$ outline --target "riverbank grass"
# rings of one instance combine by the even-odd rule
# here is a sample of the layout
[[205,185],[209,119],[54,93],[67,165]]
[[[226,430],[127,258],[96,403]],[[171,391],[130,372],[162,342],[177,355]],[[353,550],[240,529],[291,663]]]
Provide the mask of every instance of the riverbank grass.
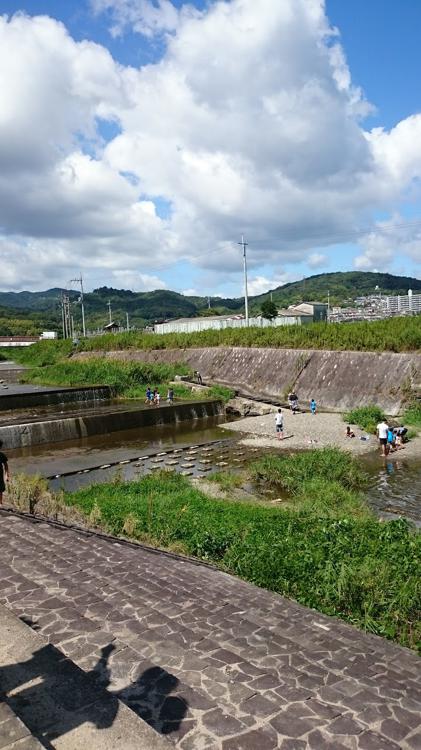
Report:
[[357,408],[348,412],[343,415],[344,422],[351,425],[356,425],[367,432],[372,434],[376,433],[377,424],[384,420],[386,416],[382,409],[381,409],[375,405],[371,405],[363,407]]
[[235,394],[231,389],[216,385],[206,389],[194,390],[184,382],[172,383],[177,376],[186,376],[192,378],[192,372],[188,366],[182,363],[167,364],[161,363],[127,362],[115,361],[96,358],[83,362],[64,358],[51,362],[55,358],[48,347],[35,357],[35,361],[43,363],[26,371],[21,378],[22,382],[44,385],[67,386],[78,386],[107,385],[111,387],[114,395],[127,399],[144,399],[147,385],[159,389],[162,401],[166,398],[168,387],[173,388],[175,398],[181,399],[198,400],[213,398],[226,402]]
[[[327,511],[323,512],[320,496],[315,504],[311,492],[317,490],[316,479],[295,494],[304,501],[295,508],[271,508],[223,500],[213,501],[181,475],[162,472],[147,476],[136,482],[99,485],[66,496],[65,501],[89,518],[94,511],[96,523],[115,535],[124,535],[165,549],[174,549],[210,562],[255,584],[287,596],[327,614],[340,617],[360,627],[414,648],[421,637],[419,618],[421,563],[421,536],[414,533],[409,524],[403,520],[381,523],[370,514],[359,514],[359,508],[346,502],[346,490],[340,482],[333,482],[326,500]],[[341,517],[331,517],[329,511],[335,497],[342,506]]]

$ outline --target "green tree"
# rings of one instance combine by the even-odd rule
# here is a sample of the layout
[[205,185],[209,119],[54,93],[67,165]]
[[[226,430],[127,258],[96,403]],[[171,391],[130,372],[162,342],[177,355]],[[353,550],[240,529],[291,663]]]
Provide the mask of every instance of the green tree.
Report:
[[274,302],[267,298],[261,305],[261,312],[264,318],[269,319],[267,320],[272,320],[277,317],[277,313],[278,311],[277,306]]

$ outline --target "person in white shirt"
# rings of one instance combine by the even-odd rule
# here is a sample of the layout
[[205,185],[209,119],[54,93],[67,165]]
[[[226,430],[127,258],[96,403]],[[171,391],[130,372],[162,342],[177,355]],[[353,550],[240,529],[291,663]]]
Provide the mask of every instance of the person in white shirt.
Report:
[[284,436],[283,431],[283,417],[282,410],[280,407],[277,412],[275,421],[276,427],[276,432],[279,440],[283,439]]
[[388,445],[387,441],[388,431],[389,428],[387,422],[384,420],[377,425],[377,434],[381,448],[383,457],[388,454]]

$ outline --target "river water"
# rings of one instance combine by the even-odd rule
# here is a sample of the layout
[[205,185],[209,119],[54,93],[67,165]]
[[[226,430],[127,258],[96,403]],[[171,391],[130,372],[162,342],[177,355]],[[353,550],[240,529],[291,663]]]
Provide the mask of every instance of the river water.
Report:
[[[244,448],[238,445],[239,434],[218,429],[219,424],[226,421],[226,417],[209,417],[188,422],[135,429],[59,443],[45,444],[7,451],[13,472],[37,473],[46,477],[56,477],[51,483],[54,489],[63,488],[71,491],[94,482],[110,481],[118,470],[124,479],[131,479],[148,470],[170,467],[195,476],[204,476],[207,471],[240,468],[260,452]],[[366,494],[367,502],[381,517],[394,518],[404,515],[421,527],[421,459],[407,459],[394,456],[393,460],[382,459],[376,452],[360,459],[371,480]]]

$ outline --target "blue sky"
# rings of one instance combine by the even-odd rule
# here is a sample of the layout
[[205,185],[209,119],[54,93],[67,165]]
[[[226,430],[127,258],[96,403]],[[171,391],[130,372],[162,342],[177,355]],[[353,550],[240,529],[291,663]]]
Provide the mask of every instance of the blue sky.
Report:
[[[196,115],[199,123],[204,111],[220,112],[220,121],[230,117],[229,91],[219,103],[219,87],[211,81],[219,50],[212,59],[199,47],[189,59],[190,30],[195,23],[196,37],[203,33],[204,49],[215,30],[209,22],[215,3],[194,2],[203,15],[199,21],[180,22],[168,45],[164,33],[145,35],[128,21],[116,37],[111,30],[123,5],[132,9],[152,0],[110,0],[108,8],[94,14],[92,1],[2,0],[2,12],[10,15],[22,10],[30,16],[44,15],[62,22],[72,42],[75,61],[81,53],[80,41],[88,40],[109,51],[120,68],[114,71],[121,79],[108,101],[100,101],[94,69],[85,71],[85,79],[91,75],[98,101],[91,125],[84,114],[80,143],[88,156],[115,171],[116,186],[119,175],[128,176],[127,209],[133,218],[133,189],[139,184],[137,200],[143,203],[145,234],[139,242],[139,261],[136,261],[136,236],[125,237],[124,221],[99,237],[97,227],[87,227],[85,214],[79,222],[72,199],[75,233],[81,238],[83,269],[89,287],[105,283],[146,288],[158,283],[178,290],[241,295],[241,275],[236,273],[235,244],[244,230],[250,242],[250,274],[257,294],[270,284],[317,273],[338,270],[385,270],[421,277],[421,213],[419,206],[421,172],[407,151],[413,128],[415,141],[418,125],[411,118],[421,112],[419,32],[421,20],[421,4],[413,0],[326,0],[326,16],[337,29],[354,88],[359,86],[373,109],[349,116],[349,107],[356,107],[351,89],[341,90],[342,103],[329,93],[332,112],[314,133],[315,146],[324,133],[328,144],[336,131],[345,131],[332,168],[328,147],[324,159],[316,160],[313,147],[303,167],[301,145],[297,146],[297,164],[291,165],[287,149],[274,138],[270,157],[263,131],[260,144],[252,144],[247,112],[256,112],[256,101],[238,91],[237,73],[233,71],[233,97],[238,97],[238,120],[247,135],[238,150],[234,141],[226,158],[220,155],[226,148],[224,132],[212,140],[206,126],[185,135]],[[72,265],[71,254],[79,252],[67,224],[61,228],[59,214],[35,221],[27,205],[13,207],[14,223],[0,216],[6,259],[13,242],[27,242],[29,259],[31,248],[53,247],[55,237],[62,245],[64,275]],[[155,102],[147,116],[160,127],[164,116],[168,118],[168,131],[160,133],[162,151],[155,141],[156,124],[143,131],[143,114],[149,106],[144,75],[136,77],[145,65],[154,68],[162,64],[162,80],[169,80],[175,68],[191,87],[179,96],[188,103],[184,113],[173,100],[163,112]],[[180,166],[167,164],[166,145],[171,138],[180,139],[178,149],[193,170],[192,185],[202,172],[203,180],[193,191],[188,174],[182,186],[176,175]],[[302,37],[299,17],[296,23],[297,47],[294,51],[294,66],[299,72],[314,52],[317,26]],[[288,116],[297,96],[292,89],[297,73],[277,89],[275,73],[267,83],[266,101],[276,102],[281,90]],[[288,192],[279,192],[280,213],[285,208],[286,216],[278,217],[276,192],[267,193],[266,186],[276,182],[285,168],[289,182]],[[232,0],[232,16],[227,14],[222,30],[227,32],[226,49],[242,22]],[[65,155],[67,163],[74,156],[61,127],[51,135],[55,150]],[[256,52],[252,42],[249,55],[257,55],[255,64],[278,48],[270,39]],[[297,133],[307,126],[305,106],[313,106],[313,93],[293,121]],[[129,68],[134,68],[139,92],[139,101],[130,101]],[[343,160],[349,186],[362,180],[358,189],[342,188],[341,150],[350,147]],[[223,201],[218,199],[218,179],[233,182]],[[326,187],[333,179],[345,192],[335,204],[335,187],[326,198]],[[306,191],[319,193],[320,208],[305,205]],[[377,128],[386,134],[369,140],[371,151],[366,153],[365,133]],[[330,89],[329,72],[322,70],[317,92]],[[262,167],[266,158],[276,158],[280,161],[272,171]],[[302,194],[302,203],[285,204],[292,193]],[[15,273],[9,282],[12,289],[22,283]],[[156,146],[157,171],[148,156]],[[246,174],[253,174],[250,193],[244,183]],[[238,189],[240,198],[231,208],[230,198]],[[140,139],[147,162],[136,150]],[[115,103],[125,86],[125,102]],[[95,126],[103,144],[91,137]],[[403,120],[407,124],[394,135],[393,130]],[[186,5],[180,0],[172,0],[178,10]],[[123,256],[120,267],[114,260],[120,251]],[[263,0],[263,13],[270,7],[270,0]],[[210,188],[201,195],[201,186],[208,181]],[[155,70],[145,78],[157,82]],[[279,41],[279,54],[289,60]],[[34,286],[43,285],[34,272]],[[58,225],[51,236],[47,226]],[[88,184],[86,202],[92,201]],[[377,162],[371,174],[370,160]],[[104,265],[99,256],[104,246]],[[332,201],[331,215],[325,207]],[[304,5],[314,0],[296,0]],[[308,81],[314,79],[309,66]],[[283,20],[279,19],[280,41]],[[338,63],[337,76],[344,72]],[[302,142],[293,135],[291,143]],[[152,209],[157,219],[148,218]],[[164,82],[162,92],[170,91]],[[187,95],[195,99],[194,108]]]

